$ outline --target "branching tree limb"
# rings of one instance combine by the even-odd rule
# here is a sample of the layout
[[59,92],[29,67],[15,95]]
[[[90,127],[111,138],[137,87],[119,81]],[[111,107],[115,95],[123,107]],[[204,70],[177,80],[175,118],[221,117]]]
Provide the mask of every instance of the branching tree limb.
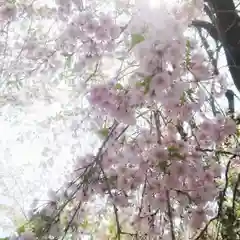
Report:
[[194,20],[192,23],[192,25],[198,29],[203,29],[207,31],[214,40],[218,41],[219,39],[219,37],[217,29],[212,23],[206,21],[200,20]]
[[[236,7],[233,0],[204,0],[206,5],[204,9],[206,13],[209,17],[211,19],[212,23],[204,21],[197,20],[193,21],[192,25],[199,29],[203,29],[207,31],[214,40],[220,41],[224,48],[225,53],[229,69],[235,85],[240,93],[240,18],[236,10]],[[212,15],[210,14],[212,10]]]

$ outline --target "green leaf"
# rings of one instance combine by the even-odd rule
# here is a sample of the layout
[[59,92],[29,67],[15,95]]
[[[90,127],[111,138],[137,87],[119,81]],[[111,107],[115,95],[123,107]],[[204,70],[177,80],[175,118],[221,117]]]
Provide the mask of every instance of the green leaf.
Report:
[[187,69],[190,65],[191,63],[191,45],[189,40],[187,40],[186,47],[186,57],[185,60]]
[[236,135],[238,137],[240,137],[240,129],[238,125]]
[[179,151],[180,150],[176,147],[174,146],[170,146],[169,145],[168,150],[170,153],[175,153]]
[[145,40],[144,36],[143,36],[140,34],[132,34],[131,37],[132,38],[131,43],[131,49],[138,44]]
[[25,232],[25,226],[23,225],[17,228],[17,233],[20,234],[24,232]]
[[152,77],[146,77],[144,78],[145,88],[144,94],[145,92],[145,94],[149,92],[151,80],[152,80]]
[[183,93],[181,97],[180,98],[180,103],[183,104],[186,102],[186,97],[184,93]]
[[103,128],[99,130],[98,133],[101,137],[107,137],[109,133],[109,129],[107,128]]
[[116,235],[116,225],[113,221],[112,223],[110,223],[108,227],[108,231],[111,237],[112,236]]
[[89,223],[87,219],[85,219],[80,225],[82,229],[86,229],[84,230],[88,229],[89,225]]
[[152,79],[152,77],[148,76],[149,77],[145,77],[142,81],[136,83],[136,87],[144,87],[144,94],[147,94],[149,90],[151,81]]
[[119,83],[118,82],[115,86],[116,89],[122,90],[123,88],[123,86]]

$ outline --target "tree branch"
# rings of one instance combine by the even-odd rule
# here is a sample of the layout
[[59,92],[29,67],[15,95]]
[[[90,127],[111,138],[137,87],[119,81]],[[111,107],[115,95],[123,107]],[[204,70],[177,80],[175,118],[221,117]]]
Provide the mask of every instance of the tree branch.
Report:
[[221,40],[219,39],[219,35],[216,27],[211,23],[206,21],[200,20],[196,20],[192,21],[192,26],[196,27],[196,28],[201,30],[202,29],[206,30],[211,37],[216,41],[217,41]]

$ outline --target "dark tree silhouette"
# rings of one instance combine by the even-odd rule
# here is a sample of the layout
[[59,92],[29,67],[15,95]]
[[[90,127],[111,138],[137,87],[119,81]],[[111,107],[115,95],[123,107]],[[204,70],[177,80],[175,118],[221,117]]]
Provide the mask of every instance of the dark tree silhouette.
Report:
[[225,94],[226,97],[228,101],[228,113],[233,117],[235,112],[235,108],[234,97],[234,92],[232,90],[228,89]]
[[214,40],[221,43],[224,49],[226,57],[229,70],[233,79],[235,85],[240,93],[240,18],[237,12],[235,4],[233,0],[204,0],[204,10],[209,17],[210,22],[197,20],[193,21],[192,25],[200,29],[205,29],[210,35]]

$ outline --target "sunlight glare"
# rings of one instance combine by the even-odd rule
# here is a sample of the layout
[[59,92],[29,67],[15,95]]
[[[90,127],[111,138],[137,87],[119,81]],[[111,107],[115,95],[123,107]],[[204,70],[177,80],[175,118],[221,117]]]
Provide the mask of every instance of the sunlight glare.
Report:
[[158,8],[162,5],[168,5],[174,2],[175,1],[177,0],[167,0],[169,1],[163,0],[150,0],[149,2],[150,8]]

